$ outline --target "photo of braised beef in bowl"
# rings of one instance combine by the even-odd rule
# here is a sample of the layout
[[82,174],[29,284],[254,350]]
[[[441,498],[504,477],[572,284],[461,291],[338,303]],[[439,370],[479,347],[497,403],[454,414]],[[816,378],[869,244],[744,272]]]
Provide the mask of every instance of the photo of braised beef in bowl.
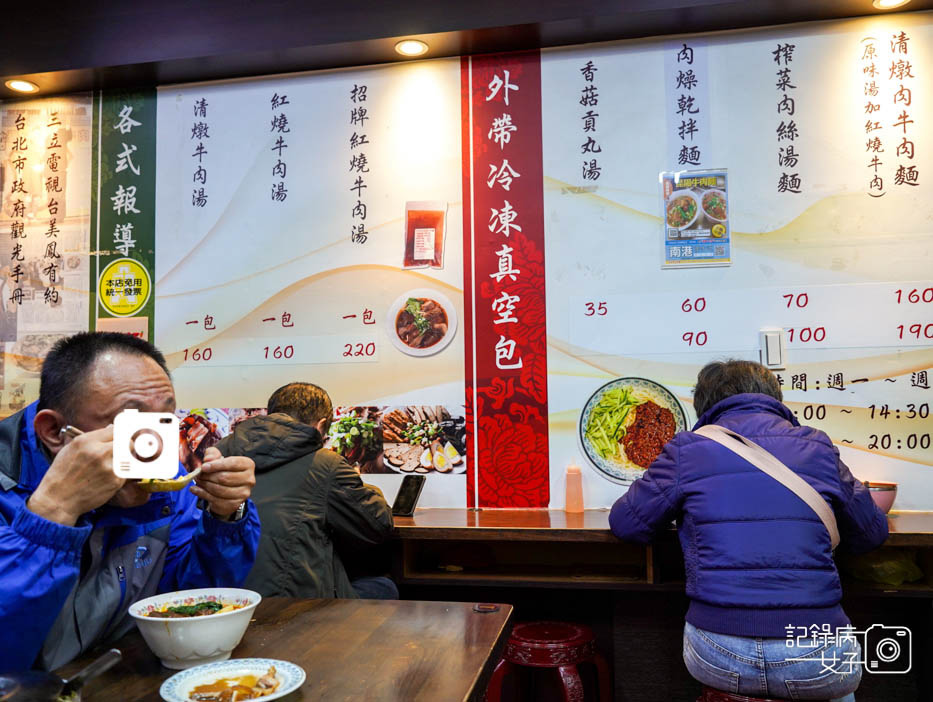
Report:
[[398,311],[396,319],[396,332],[399,338],[407,345],[413,348],[428,348],[439,342],[448,331],[448,318],[444,309],[435,299],[422,298],[408,298],[405,307]]
[[448,345],[455,335],[457,326],[457,314],[453,304],[446,296],[437,290],[425,289],[414,289],[398,297],[388,309],[386,320],[386,331],[392,344],[406,355],[415,356],[429,356],[439,352]]

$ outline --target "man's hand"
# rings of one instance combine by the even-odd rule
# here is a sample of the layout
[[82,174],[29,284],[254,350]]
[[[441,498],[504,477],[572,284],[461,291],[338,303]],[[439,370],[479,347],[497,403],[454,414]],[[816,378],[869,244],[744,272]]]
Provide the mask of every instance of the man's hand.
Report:
[[195,484],[189,488],[197,497],[205,499],[209,503],[211,513],[220,518],[227,518],[235,512],[239,506],[249,498],[255,482],[255,465],[252,459],[240,456],[223,457],[215,447],[210,447],[205,453],[201,474],[195,480]]
[[85,433],[73,439],[58,452],[41,482],[27,503],[28,509],[46,519],[68,526],[74,526],[81,515],[105,504],[124,486],[125,480],[116,476],[112,469],[113,427],[109,426],[103,429]]

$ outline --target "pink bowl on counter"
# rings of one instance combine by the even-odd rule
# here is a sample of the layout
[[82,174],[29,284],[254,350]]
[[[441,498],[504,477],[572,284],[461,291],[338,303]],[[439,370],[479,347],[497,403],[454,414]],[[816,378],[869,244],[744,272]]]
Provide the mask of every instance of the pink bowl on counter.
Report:
[[864,481],[864,485],[869,489],[872,498],[876,505],[887,515],[892,506],[897,493],[897,483],[886,482]]

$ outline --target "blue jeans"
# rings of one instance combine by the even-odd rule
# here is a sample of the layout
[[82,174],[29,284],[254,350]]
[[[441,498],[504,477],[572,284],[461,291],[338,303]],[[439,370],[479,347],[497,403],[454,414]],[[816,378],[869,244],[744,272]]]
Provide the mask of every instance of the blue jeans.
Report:
[[365,576],[351,581],[351,585],[359,598],[364,599],[372,599],[395,600],[399,599],[399,592],[395,583],[389,577],[381,576]]
[[687,669],[696,680],[710,687],[723,691],[759,697],[774,697],[793,700],[831,700],[835,702],[854,702],[854,692],[861,680],[861,645],[852,637],[815,646],[799,646],[792,638],[790,647],[787,639],[738,637],[708,632],[686,623],[684,632],[683,655]]

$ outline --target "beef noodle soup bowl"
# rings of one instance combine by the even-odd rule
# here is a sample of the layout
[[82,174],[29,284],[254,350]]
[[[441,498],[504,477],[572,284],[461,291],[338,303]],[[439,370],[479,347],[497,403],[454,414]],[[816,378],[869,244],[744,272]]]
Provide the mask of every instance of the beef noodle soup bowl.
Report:
[[666,204],[666,221],[668,228],[681,230],[691,226],[696,220],[699,213],[700,205],[696,196],[691,190],[676,190],[668,198]]
[[705,215],[710,219],[716,222],[725,222],[727,218],[727,212],[726,197],[724,192],[719,190],[708,190],[702,194],[702,208]]
[[390,306],[386,321],[386,330],[394,346],[405,354],[413,356],[428,356],[437,353],[449,343],[455,333],[457,324],[457,314],[452,302],[444,295],[437,291],[429,289],[416,289],[402,295]]
[[243,637],[255,609],[262,597],[254,591],[236,588],[203,588],[157,595],[137,602],[129,608],[129,612],[136,622],[141,634],[149,647],[167,668],[180,669],[227,659]]

